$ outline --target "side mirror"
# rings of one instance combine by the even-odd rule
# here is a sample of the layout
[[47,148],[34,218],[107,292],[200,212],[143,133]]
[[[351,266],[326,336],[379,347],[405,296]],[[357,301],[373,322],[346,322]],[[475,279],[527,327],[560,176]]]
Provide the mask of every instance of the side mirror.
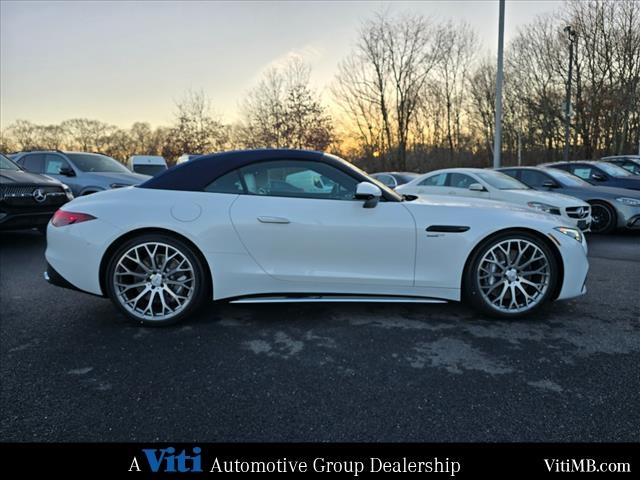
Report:
[[76,175],[74,170],[72,168],[68,167],[63,167],[59,169],[59,174],[64,175],[70,177],[72,177]]
[[558,184],[551,180],[547,180],[542,183],[542,187],[549,189],[557,188],[559,187]]
[[470,191],[485,192],[486,190],[484,186],[482,184],[478,183],[471,183],[468,188]]
[[603,175],[599,173],[595,173],[595,172],[591,174],[591,179],[598,181],[605,181],[606,179],[607,178]]
[[372,183],[368,182],[362,182],[357,185],[356,189],[355,198],[365,200],[363,207],[366,208],[374,208],[377,204],[379,200],[382,195],[382,192],[380,188]]

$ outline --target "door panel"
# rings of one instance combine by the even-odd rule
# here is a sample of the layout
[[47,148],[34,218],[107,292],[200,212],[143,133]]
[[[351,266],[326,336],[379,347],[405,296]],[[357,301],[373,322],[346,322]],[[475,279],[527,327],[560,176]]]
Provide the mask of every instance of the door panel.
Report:
[[400,202],[381,202],[374,208],[363,208],[362,201],[349,201],[252,195],[240,195],[231,208],[230,213],[233,224],[244,245],[256,261],[269,275],[282,280],[301,282],[332,282],[408,286],[413,285],[414,275],[416,227],[413,217]]

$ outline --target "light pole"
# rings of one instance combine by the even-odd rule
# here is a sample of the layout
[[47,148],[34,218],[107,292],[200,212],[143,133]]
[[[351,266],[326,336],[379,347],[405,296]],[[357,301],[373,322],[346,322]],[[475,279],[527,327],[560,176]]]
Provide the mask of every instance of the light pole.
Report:
[[573,60],[574,44],[577,40],[577,34],[571,25],[564,27],[564,31],[567,33],[569,42],[569,61],[565,105],[565,142],[563,156],[563,161],[569,161],[570,143],[570,125],[571,121],[570,117],[571,113],[571,86],[572,78]]
[[501,163],[501,146],[502,114],[502,95],[503,73],[503,56],[504,32],[505,0],[500,0],[499,5],[499,26],[498,49],[496,80],[495,116],[494,148],[493,155],[493,168],[499,168]]

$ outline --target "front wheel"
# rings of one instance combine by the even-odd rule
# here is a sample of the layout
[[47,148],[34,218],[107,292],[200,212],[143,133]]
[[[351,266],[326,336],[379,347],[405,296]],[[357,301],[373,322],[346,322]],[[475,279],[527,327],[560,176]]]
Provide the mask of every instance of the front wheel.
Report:
[[467,268],[464,279],[463,290],[466,298],[473,307],[493,317],[514,318],[532,313],[551,298],[558,282],[559,270],[555,256],[545,242],[531,234],[518,232],[505,234],[487,240],[477,249]]
[[610,233],[615,229],[617,220],[615,210],[608,204],[604,202],[591,202],[592,215],[591,232],[598,234],[606,234]]
[[106,281],[107,293],[119,309],[133,322],[147,326],[162,326],[179,322],[190,315],[200,307],[206,295],[208,283],[202,262],[192,248],[182,241],[167,235],[147,234],[127,241],[115,251],[108,264]]

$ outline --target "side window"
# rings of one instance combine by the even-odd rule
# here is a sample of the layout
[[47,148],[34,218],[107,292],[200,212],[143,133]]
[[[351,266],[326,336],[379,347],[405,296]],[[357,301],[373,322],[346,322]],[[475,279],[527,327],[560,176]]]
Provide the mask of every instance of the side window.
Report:
[[235,170],[223,175],[215,180],[206,187],[205,186],[205,191],[215,193],[241,194],[245,193],[238,170]]
[[468,189],[469,185],[473,183],[479,183],[471,177],[465,174],[457,173],[449,173],[448,186],[455,188]]
[[427,178],[419,183],[419,186],[444,186],[445,184],[446,177],[447,173],[442,173],[440,174],[434,175]]
[[260,162],[241,168],[240,173],[248,193],[256,195],[277,196],[341,200],[353,200],[358,181],[349,175],[331,166],[320,162],[289,160],[275,161]]
[[46,154],[44,161],[44,174],[59,174],[61,168],[70,168],[69,164],[66,159],[59,155],[53,154]]
[[576,165],[578,166],[572,166],[571,168],[571,172],[575,175],[585,180],[589,180],[591,177],[592,172],[592,168],[588,166],[580,165]]
[[544,173],[532,170],[525,169],[520,171],[520,180],[527,185],[534,188],[538,187],[542,187],[545,181],[550,181],[551,179],[547,177]]
[[630,162],[625,162],[627,163],[618,164],[618,165],[634,174],[639,174],[640,176],[640,165]]
[[29,154],[24,157],[21,163],[25,170],[34,173],[44,173],[44,154]]

